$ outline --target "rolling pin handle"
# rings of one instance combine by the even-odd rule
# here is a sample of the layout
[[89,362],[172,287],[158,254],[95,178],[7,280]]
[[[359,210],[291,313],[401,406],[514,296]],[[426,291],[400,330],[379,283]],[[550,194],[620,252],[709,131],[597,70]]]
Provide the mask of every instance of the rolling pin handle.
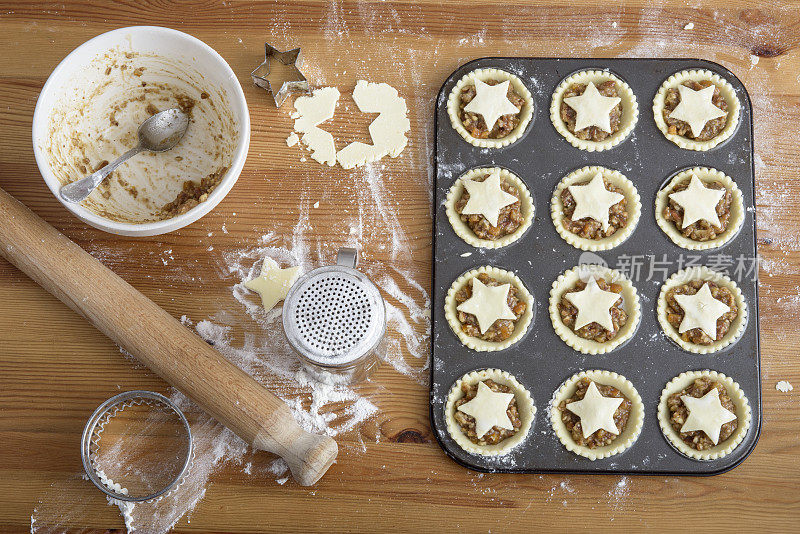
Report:
[[[252,444],[255,448],[275,453],[282,457],[287,463],[294,479],[303,486],[309,486],[315,484],[335,461],[338,453],[337,443],[330,436],[313,434],[304,430],[296,423],[287,406],[285,415],[276,414],[284,420],[269,426],[273,429],[279,429],[278,434],[274,433],[263,432],[255,437]],[[291,444],[291,448],[285,447],[286,443]]]

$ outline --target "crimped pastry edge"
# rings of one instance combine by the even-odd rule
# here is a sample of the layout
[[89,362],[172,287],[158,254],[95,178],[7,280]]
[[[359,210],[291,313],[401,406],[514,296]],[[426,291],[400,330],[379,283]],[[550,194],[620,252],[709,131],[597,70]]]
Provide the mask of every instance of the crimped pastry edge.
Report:
[[[751,409],[749,403],[740,386],[731,378],[719,372],[710,370],[685,371],[668,382],[662,391],[659,402],[657,416],[662,433],[673,448],[683,455],[696,460],[706,461],[721,458],[733,451],[742,441],[747,434],[751,423]],[[737,429],[728,439],[707,450],[699,451],[688,446],[681,440],[678,432],[671,426],[669,410],[667,400],[670,395],[686,388],[696,379],[705,375],[715,381],[723,383],[732,401],[736,405],[738,422]]]
[[[479,167],[471,169],[458,178],[450,188],[445,203],[446,214],[456,234],[467,243],[478,248],[493,249],[505,247],[519,240],[532,225],[535,214],[535,206],[531,195],[527,187],[520,177],[508,170],[500,167]],[[478,238],[467,224],[462,220],[454,208],[464,190],[463,181],[485,174],[494,172],[495,170],[499,171],[502,178],[517,188],[520,194],[521,209],[525,222],[514,233],[493,241]]]
[[[732,136],[739,123],[741,105],[734,89],[730,83],[719,75],[711,71],[703,69],[689,69],[673,74],[662,83],[654,98],[653,107],[654,120],[657,126],[667,139],[683,149],[698,151],[708,151],[723,143]],[[721,94],[728,104],[728,120],[724,129],[713,139],[706,141],[697,141],[675,134],[670,134],[666,123],[663,118],[664,100],[668,90],[688,80],[709,80],[720,88]]]
[[[552,96],[550,110],[551,121],[557,131],[571,144],[575,147],[590,152],[607,150],[623,142],[634,129],[638,121],[639,113],[638,103],[635,95],[629,85],[616,75],[607,70],[583,70],[566,77],[557,87]],[[569,86],[574,83],[603,82],[613,79],[619,86],[618,92],[621,99],[623,118],[623,123],[619,131],[600,142],[579,139],[568,130],[560,115],[560,108],[564,94]]]
[[[550,419],[555,433],[561,442],[568,450],[593,461],[622,453],[633,445],[640,435],[644,419],[644,406],[640,396],[632,383],[623,376],[616,373],[604,370],[586,370],[575,374],[563,383],[554,393],[550,409]],[[600,384],[612,386],[620,390],[631,402],[631,414],[621,434],[611,444],[593,449],[575,443],[560,416],[559,404],[573,395],[576,383],[585,377]]]
[[[558,184],[551,199],[551,218],[560,236],[569,244],[576,248],[587,251],[600,251],[612,249],[627,240],[635,230],[641,215],[641,201],[637,190],[633,183],[619,171],[599,166],[585,166],[566,175]],[[604,178],[622,189],[628,201],[627,208],[629,215],[628,225],[606,238],[595,240],[581,237],[569,231],[563,224],[563,204],[560,197],[565,188],[581,180],[590,179],[599,171]]]
[[[745,329],[747,323],[748,309],[742,293],[737,284],[725,275],[703,266],[698,266],[676,271],[662,286],[656,306],[658,321],[667,337],[686,351],[698,354],[707,354],[717,352],[738,341]],[[667,309],[666,294],[669,289],[692,281],[702,279],[715,282],[728,288],[734,295],[739,312],[731,327],[721,340],[716,341],[710,345],[700,345],[684,341],[676,330],[667,319]]]
[[[531,93],[517,76],[504,70],[493,68],[483,68],[474,70],[466,74],[459,80],[451,91],[447,103],[447,111],[453,128],[471,145],[481,148],[502,148],[518,141],[524,134],[533,117],[535,103]],[[506,136],[499,139],[479,139],[474,137],[465,129],[459,116],[459,95],[464,86],[474,83],[475,78],[483,81],[490,79],[509,80],[514,89],[526,102],[521,111],[520,122],[515,129]]]
[[[460,447],[469,453],[486,456],[497,456],[505,454],[518,445],[526,438],[533,424],[536,412],[536,408],[529,391],[512,375],[506,371],[492,368],[473,371],[464,375],[451,386],[445,406],[445,416],[446,426],[449,434]],[[456,401],[464,396],[460,386],[464,383],[473,384],[487,380],[487,378],[513,388],[522,425],[519,431],[514,435],[495,445],[478,445],[469,440],[463,433],[454,418]]]
[[[469,348],[479,352],[489,352],[502,350],[509,347],[521,339],[525,334],[533,319],[534,311],[534,299],[522,282],[514,273],[492,266],[483,266],[466,272],[454,281],[447,293],[445,300],[445,316],[452,330],[462,343]],[[502,282],[509,282],[517,288],[520,298],[528,304],[526,312],[520,317],[510,338],[501,342],[491,342],[482,340],[466,335],[461,329],[461,324],[457,317],[455,294],[471,280],[483,272],[491,277]]]

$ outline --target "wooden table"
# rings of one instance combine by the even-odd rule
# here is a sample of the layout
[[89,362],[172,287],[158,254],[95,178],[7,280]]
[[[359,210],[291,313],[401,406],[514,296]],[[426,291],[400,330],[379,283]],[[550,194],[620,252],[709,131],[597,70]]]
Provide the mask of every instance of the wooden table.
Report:
[[[761,440],[749,459],[730,473],[710,478],[586,476],[483,475],[461,468],[444,455],[430,432],[427,388],[384,364],[368,388],[381,412],[363,427],[339,438],[341,457],[313,489],[245,474],[241,466],[229,465],[216,472],[202,502],[176,525],[176,531],[252,532],[257,531],[367,530],[498,531],[541,527],[560,530],[588,527],[668,529],[698,524],[704,529],[794,529],[800,516],[798,438],[800,415],[797,392],[781,393],[774,388],[779,379],[800,385],[798,276],[800,265],[797,214],[800,196],[798,52],[800,6],[791,3],[731,2],[630,1],[621,7],[597,8],[543,1],[469,4],[427,0],[410,2],[228,2],[83,2],[38,3],[0,2],[0,124],[2,136],[0,185],[174,315],[198,321],[223,310],[242,315],[243,330],[252,329],[229,291],[235,281],[220,270],[222,254],[252,245],[268,231],[289,244],[302,206],[322,200],[309,219],[311,242],[327,243],[312,254],[319,264],[332,262],[336,246],[348,240],[342,212],[354,206],[364,185],[362,175],[300,161],[299,150],[286,147],[290,105],[276,111],[264,93],[251,85],[248,73],[262,59],[264,40],[281,47],[303,46],[305,71],[315,85],[337,85],[347,100],[357,79],[389,82],[408,100],[412,125],[409,147],[399,159],[386,162],[383,212],[362,204],[370,228],[361,241],[365,261],[373,266],[401,264],[423,288],[430,285],[430,165],[433,99],[446,75],[469,59],[490,55],[700,57],[720,61],[742,79],[753,98],[756,131],[759,249],[764,261],[761,273],[761,316],[764,425]],[[250,106],[252,129],[251,151],[238,184],[213,213],[179,232],[154,238],[126,239],[95,231],[68,214],[46,189],[33,159],[29,130],[37,95],[49,73],[70,50],[97,34],[120,26],[162,23],[192,34],[218,50],[239,76]],[[117,347],[10,265],[0,262],[0,529],[6,532],[29,532],[32,511],[81,470],[77,444],[85,419],[100,402],[123,389],[169,390],[161,380],[121,357]],[[66,514],[64,526],[103,529],[122,528],[121,519],[90,484],[77,481],[59,498],[84,504],[83,513]],[[340,141],[368,140],[365,120],[344,112],[332,125]],[[384,218],[397,217],[404,240],[393,245]],[[396,281],[422,305],[425,298],[397,274]],[[269,463],[270,454],[248,455],[253,463]]]

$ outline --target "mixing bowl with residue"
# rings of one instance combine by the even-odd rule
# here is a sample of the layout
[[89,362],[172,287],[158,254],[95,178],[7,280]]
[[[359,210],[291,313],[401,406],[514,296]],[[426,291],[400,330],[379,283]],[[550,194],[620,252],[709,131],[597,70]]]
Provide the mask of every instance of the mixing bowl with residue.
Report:
[[137,128],[149,116],[164,109],[179,107],[189,114],[190,122],[185,136],[174,149],[162,153],[142,152],[115,170],[88,199],[79,204],[62,203],[78,217],[92,226],[116,234],[145,236],[169,232],[195,222],[222,200],[238,178],[246,158],[250,131],[249,116],[242,88],[226,61],[206,44],[184,33],[161,27],[129,27],[105,33],[85,43],[68,55],[51,74],[38,99],[33,119],[33,143],[37,163],[47,185],[60,201],[59,188],[96,170],[137,144]]

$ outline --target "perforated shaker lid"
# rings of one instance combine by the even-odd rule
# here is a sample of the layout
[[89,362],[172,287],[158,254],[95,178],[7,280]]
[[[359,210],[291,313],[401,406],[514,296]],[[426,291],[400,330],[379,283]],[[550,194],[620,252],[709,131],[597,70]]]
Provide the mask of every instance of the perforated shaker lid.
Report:
[[386,325],[385,305],[378,289],[364,274],[355,269],[356,253],[354,249],[341,249],[337,258],[337,265],[318,268],[304,275],[291,288],[284,302],[283,311],[283,324],[286,337],[295,351],[315,364],[331,368],[346,367],[370,353],[382,339]]

